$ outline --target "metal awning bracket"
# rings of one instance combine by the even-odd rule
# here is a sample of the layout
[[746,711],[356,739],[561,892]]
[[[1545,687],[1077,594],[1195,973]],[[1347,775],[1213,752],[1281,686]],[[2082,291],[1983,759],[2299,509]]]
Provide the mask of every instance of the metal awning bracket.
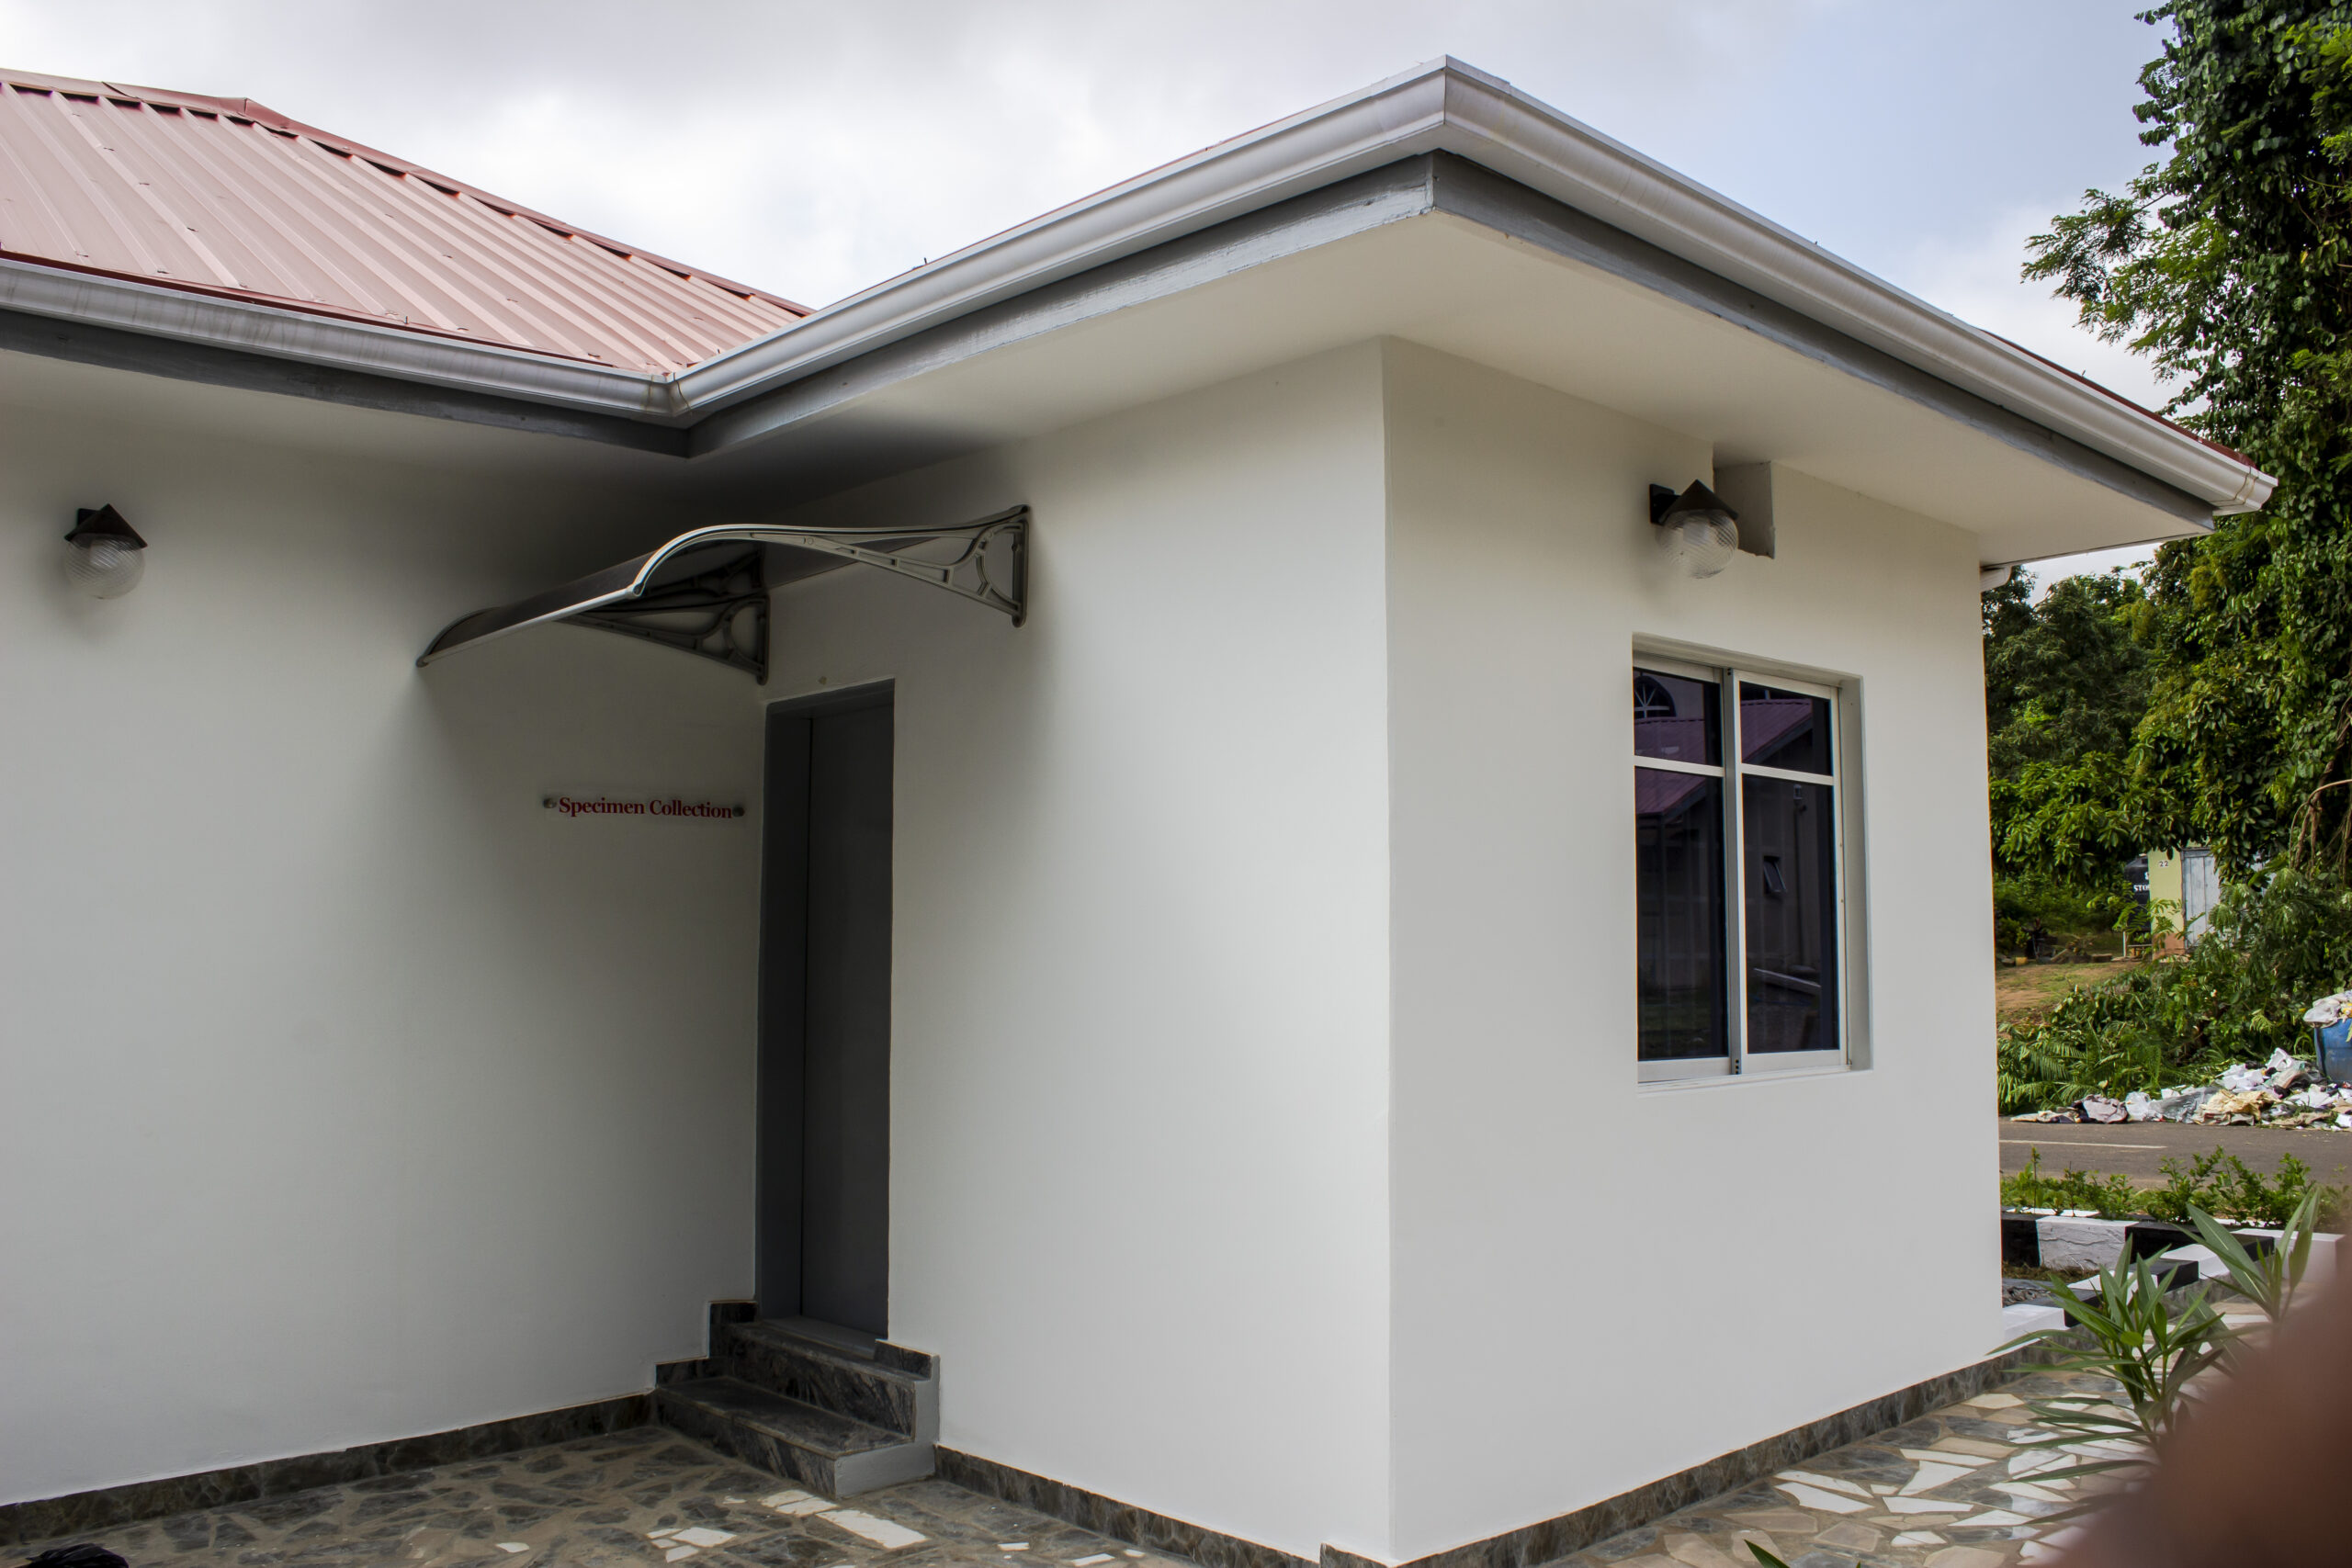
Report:
[[[963,525],[930,529],[803,528],[722,525],[693,530],[635,559],[523,601],[463,617],[444,630],[417,660],[421,666],[459,649],[538,624],[568,621],[654,642],[719,661],[765,682],[771,608],[766,549],[786,549],[866,565],[921,581],[1004,614],[1018,626],[1025,620],[1027,508],[1024,504]],[[715,561],[690,575],[655,579],[666,568],[698,554]],[[720,558],[712,553],[730,545],[741,547]]]
[[607,630],[693,653],[752,673],[762,685],[766,681],[770,607],[764,550],[756,546],[691,577],[651,587],[634,599],[626,599],[565,617],[570,623]]
[[912,577],[1007,614],[1017,627],[1025,620],[1025,549],[1029,509],[1023,505],[963,526],[918,532],[834,529],[746,529],[741,535],[765,543],[835,556]]

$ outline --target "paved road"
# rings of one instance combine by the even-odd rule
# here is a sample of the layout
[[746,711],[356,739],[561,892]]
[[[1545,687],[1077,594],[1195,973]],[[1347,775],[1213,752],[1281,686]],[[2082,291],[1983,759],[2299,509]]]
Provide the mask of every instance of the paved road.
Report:
[[2195,1125],[2162,1122],[2113,1124],[2019,1123],[2003,1118],[1999,1122],[2001,1168],[2005,1173],[2023,1168],[2032,1148],[2041,1150],[2042,1169],[2055,1172],[2070,1166],[2086,1170],[2122,1173],[2145,1185],[2162,1184],[2161,1161],[2172,1156],[2186,1165],[2189,1156],[2216,1148],[2227,1149],[2265,1176],[2275,1172],[2281,1154],[2290,1153],[2312,1168],[2315,1180],[2352,1184],[2352,1131]]

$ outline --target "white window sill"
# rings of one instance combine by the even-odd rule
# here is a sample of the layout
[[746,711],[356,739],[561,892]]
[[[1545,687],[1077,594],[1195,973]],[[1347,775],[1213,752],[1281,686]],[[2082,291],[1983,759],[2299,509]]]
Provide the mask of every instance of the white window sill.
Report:
[[1753,1067],[1740,1074],[1725,1073],[1641,1081],[1637,1089],[1642,1095],[1721,1089],[1750,1084],[1847,1076],[1863,1069],[1848,1061],[1840,1061],[1815,1066],[1760,1069]]

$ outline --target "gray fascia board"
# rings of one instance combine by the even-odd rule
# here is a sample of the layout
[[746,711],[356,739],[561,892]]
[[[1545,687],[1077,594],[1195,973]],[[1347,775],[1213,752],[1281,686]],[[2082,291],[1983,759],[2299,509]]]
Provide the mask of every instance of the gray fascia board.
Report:
[[652,423],[678,423],[685,414],[673,379],[645,373],[383,326],[0,256],[0,310],[333,369]]
[[790,327],[689,367],[677,378],[685,406],[697,411],[723,407],[967,314],[1437,147],[1446,121],[1442,73],[1463,68],[1444,61],[1401,73],[1369,88],[1203,151],[1036,219],[825,308]]
[[711,415],[692,428],[691,454],[703,456],[750,441],[895,383],[983,353],[1189,289],[1255,266],[1431,211],[1435,190],[1430,158],[1401,161],[1181,237],[930,327]]
[[532,433],[570,437],[673,457],[686,455],[688,430],[483,392],[450,388],[200,342],[176,340],[74,320],[0,309],[0,349],[171,378]]
[[1440,147],[1556,199],[1917,368],[2129,463],[2225,513],[2258,509],[2275,481],[2251,464],[2204,443],[2122,399],[1925,302],[1807,240],[1489,76],[1444,61],[1430,69],[1445,80],[1446,108]]
[[1576,262],[1625,279],[1762,336],[1775,344],[1916,403],[2171,515],[2202,525],[2210,523],[2214,505],[2132,467],[1614,227],[1464,159],[1442,153],[1434,158],[1434,205],[1438,209]]

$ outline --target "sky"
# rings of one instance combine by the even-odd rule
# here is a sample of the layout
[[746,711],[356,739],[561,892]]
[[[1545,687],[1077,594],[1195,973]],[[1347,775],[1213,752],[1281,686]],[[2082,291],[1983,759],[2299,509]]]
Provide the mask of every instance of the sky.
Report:
[[729,0],[0,0],[0,65],[44,73],[248,98],[588,228],[812,305],[822,305],[1155,165],[1447,53],[1485,70],[1942,308],[2154,406],[2166,396],[2137,357],[2079,331],[2071,307],[2018,278],[2026,240],[2092,186],[2113,188],[2152,159],[2131,112],[2160,35],[2133,17],[2144,0],[869,0],[825,6]]

